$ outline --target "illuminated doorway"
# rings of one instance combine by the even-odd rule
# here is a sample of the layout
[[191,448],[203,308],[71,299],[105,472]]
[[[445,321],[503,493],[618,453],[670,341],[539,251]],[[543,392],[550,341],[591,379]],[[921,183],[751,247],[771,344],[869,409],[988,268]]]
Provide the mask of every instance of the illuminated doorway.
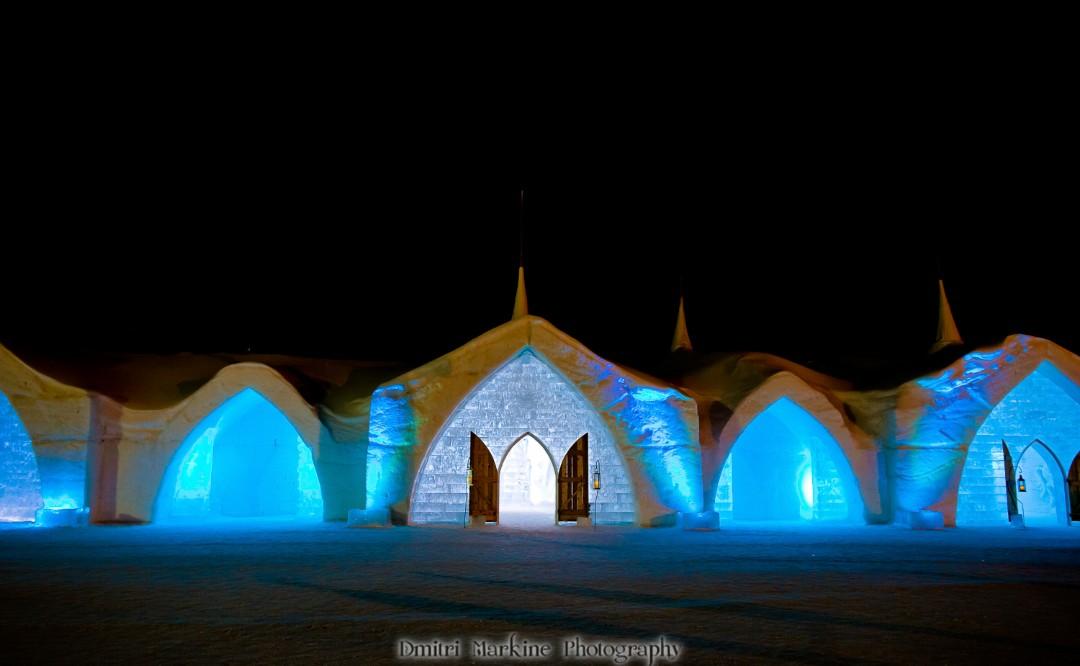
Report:
[[244,390],[217,408],[191,431],[175,454],[164,476],[155,507],[155,522],[198,522],[214,519],[243,519],[267,517],[321,520],[323,513],[321,489],[314,465],[311,450],[288,419],[262,395],[250,388]]
[[804,523],[823,521],[842,522],[862,522],[863,507],[854,475],[838,443],[820,423],[804,409],[788,398],[781,398],[755,417],[737,438],[722,468],[715,503],[721,521],[749,522],[766,521]]
[[556,502],[557,486],[554,464],[544,445],[527,433],[509,448],[499,469],[499,525],[526,527],[550,526],[556,522]]
[[1024,477],[1025,492],[1017,492],[1017,499],[1025,526],[1053,526],[1066,525],[1068,521],[1067,500],[1065,476],[1061,467],[1053,453],[1040,440],[1035,440],[1020,450],[1016,460],[1017,483]]

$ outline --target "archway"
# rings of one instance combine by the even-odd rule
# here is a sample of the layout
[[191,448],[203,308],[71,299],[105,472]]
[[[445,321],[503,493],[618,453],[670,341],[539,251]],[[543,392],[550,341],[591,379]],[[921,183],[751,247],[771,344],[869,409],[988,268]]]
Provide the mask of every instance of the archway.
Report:
[[542,443],[530,434],[525,434],[508,449],[499,468],[499,524],[509,526],[536,527],[553,525],[556,521],[556,502],[557,488],[554,464],[549,453]]
[[221,518],[251,518],[264,517],[321,519],[323,515],[321,487],[314,467],[311,450],[281,411],[255,390],[247,388],[223,403],[192,429],[174,455],[164,475],[155,506],[155,522],[187,522]]
[[[1056,496],[1054,507],[1055,525],[1068,522],[1066,474],[1059,461],[1071,461],[1080,446],[1080,405],[1078,388],[1049,362],[1044,361],[1005,395],[990,412],[969,444],[958,488],[956,522],[958,526],[1008,525],[1011,513],[1024,512],[1026,525],[1049,524],[1050,506],[1043,501]],[[1009,458],[1017,476],[1022,472],[1028,487],[1027,493],[1017,493],[1015,481],[1010,485],[1008,478]],[[1024,505],[1010,507],[1009,492]],[[1043,496],[1037,501],[1032,494],[1037,483]]]
[[[30,437],[17,413],[5,394],[0,390],[0,522],[33,522],[37,512],[43,505],[38,465]],[[77,499],[81,506],[82,497]]]
[[1051,451],[1040,440],[1035,440],[1020,450],[1016,464],[1018,490],[1023,487],[1023,491],[1017,493],[1017,501],[1025,526],[1055,526],[1068,524],[1067,494],[1063,470]]
[[610,432],[595,410],[565,378],[527,347],[481,382],[453,411],[428,449],[415,478],[410,502],[409,521],[413,524],[463,524],[465,507],[470,493],[465,482],[474,435],[480,437],[495,459],[501,461],[526,432],[541,442],[551,461],[559,461],[587,433],[589,437],[587,468],[599,467],[603,476],[602,489],[593,499],[591,518],[597,524],[625,524],[635,522],[635,506],[630,477]]
[[863,515],[863,506],[854,475],[839,445],[821,423],[793,401],[785,397],[776,401],[755,417],[736,439],[721,471],[715,502],[721,521],[852,522],[860,521]]

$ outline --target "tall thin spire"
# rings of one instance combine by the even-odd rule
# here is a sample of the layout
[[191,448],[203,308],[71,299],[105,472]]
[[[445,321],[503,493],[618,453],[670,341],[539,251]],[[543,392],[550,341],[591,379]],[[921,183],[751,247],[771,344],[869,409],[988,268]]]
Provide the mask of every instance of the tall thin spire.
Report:
[[518,280],[512,321],[528,315],[528,309],[524,270],[524,215],[525,193],[524,189],[521,189],[519,203],[519,261]]
[[517,287],[515,299],[513,315],[512,319],[515,320],[524,317],[528,315],[528,309],[524,270],[524,266],[519,266]]
[[675,352],[679,350],[692,351],[692,346],[688,332],[685,317],[685,311],[684,296],[680,283],[680,295],[679,306],[676,325],[671,346],[671,351]]
[[936,342],[931,349],[931,354],[946,347],[954,345],[962,345],[963,341],[959,332],[948,301],[942,279],[939,279],[939,316]]

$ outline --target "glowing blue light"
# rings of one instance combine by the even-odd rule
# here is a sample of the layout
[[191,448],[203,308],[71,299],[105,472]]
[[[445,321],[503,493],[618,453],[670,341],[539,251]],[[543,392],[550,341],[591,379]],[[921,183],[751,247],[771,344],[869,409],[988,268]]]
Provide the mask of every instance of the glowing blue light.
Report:
[[199,506],[197,512],[205,511],[210,498],[213,463],[213,451],[214,439],[218,431],[217,427],[207,427],[203,433],[196,438],[189,451],[182,461],[176,479],[173,500],[179,503],[194,504]]
[[406,497],[408,493],[408,474],[410,467],[409,447],[369,445],[367,453],[366,480],[366,508],[386,508]]
[[701,511],[701,477],[700,458],[695,458],[685,445],[675,447],[645,447],[640,450],[639,459],[644,469],[656,486],[659,496],[666,505],[686,512]]
[[918,379],[916,383],[923,388],[940,393],[947,394],[985,380],[987,376],[996,374],[1000,369],[999,361],[1003,360],[1004,349],[991,352],[972,352],[964,356],[959,371],[949,368],[935,376]]
[[254,517],[265,516],[322,518],[322,495],[311,452],[287,418],[260,394],[251,389],[246,389],[216,409],[191,431],[175,455],[165,475],[157,501],[155,520],[165,522],[172,520],[220,517]]
[[28,522],[34,520],[37,510],[43,506],[38,464],[29,435],[7,397],[0,391],[0,522]]
[[403,384],[394,384],[377,388],[371,399],[370,408],[366,473],[366,509],[386,508],[407,497],[410,465],[410,452],[416,444],[417,425],[409,394]]
[[636,400],[647,402],[663,401],[670,397],[685,398],[681,393],[673,389],[668,389],[660,390],[648,387],[638,387],[631,391],[632,397]]
[[689,398],[675,389],[660,390],[647,387],[626,388],[627,381],[621,377],[616,389],[621,392],[606,409],[622,422],[630,442],[639,449],[638,458],[648,478],[654,485],[663,504],[681,512],[698,512],[703,510],[703,497],[701,481],[700,446],[689,429],[680,404],[689,402]]
[[49,509],[74,509],[81,508],[83,503],[81,497],[78,499],[70,495],[65,494],[63,495],[44,497],[43,502],[44,508]]
[[380,446],[410,446],[416,443],[416,422],[407,397],[403,394],[405,386],[398,384],[378,388],[373,394],[370,406],[369,429],[369,443]]
[[814,482],[812,465],[808,463],[802,467],[799,473],[799,487],[803,504],[809,508],[813,508],[814,504],[815,496]]
[[307,516],[322,516],[322,498],[321,487],[314,463],[312,452],[302,438],[297,435],[296,439],[298,490],[299,495],[297,509],[297,514]]
[[86,461],[84,457],[70,457],[66,455],[38,455],[37,463],[41,484],[41,492],[45,509],[80,509],[85,508]]
[[807,412],[789,399],[783,397],[754,418],[737,439],[722,469],[715,504],[723,519],[749,521],[775,520],[784,521],[822,521],[826,520],[857,521],[862,518],[862,502],[854,476],[840,447],[825,428]]
[[[1026,525],[1051,524],[1067,524],[1067,497],[1064,465],[1075,456],[1080,447],[1077,435],[1080,431],[1080,389],[1049,362],[1044,361],[998,402],[973,437],[967,449],[958,490],[955,523],[960,526],[1005,525],[1009,524],[1009,507],[1005,453],[1002,447],[1003,439],[1010,450],[1014,480],[1022,467],[1029,491],[1018,498],[1022,503],[1014,508],[1023,515]],[[976,405],[985,410],[985,403]]]

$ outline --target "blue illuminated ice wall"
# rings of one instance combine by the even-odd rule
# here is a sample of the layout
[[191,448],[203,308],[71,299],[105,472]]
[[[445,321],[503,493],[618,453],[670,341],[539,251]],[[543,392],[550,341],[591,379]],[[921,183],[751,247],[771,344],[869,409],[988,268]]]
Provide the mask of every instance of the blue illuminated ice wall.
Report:
[[610,402],[604,409],[614,416],[630,447],[630,453],[638,462],[643,475],[654,489],[661,504],[678,512],[698,513],[704,510],[700,444],[695,433],[691,432],[680,408],[691,403],[690,398],[675,389],[659,389],[637,385],[620,376],[614,383]]
[[203,520],[218,517],[237,518],[270,516],[321,519],[323,512],[321,490],[310,449],[286,417],[262,395],[251,389],[245,389],[216,409],[193,429],[177,451],[165,474],[158,496],[155,511],[155,522]]
[[[417,471],[417,487],[425,502],[435,497],[440,483],[446,487],[446,510],[424,505],[423,512],[432,514],[431,522],[448,522],[463,509],[458,486],[463,486],[470,429],[500,453],[526,431],[542,436],[564,429],[571,406],[580,401],[591,415],[587,426],[563,439],[552,456],[561,461],[561,453],[584,432],[590,432],[590,460],[599,455],[606,470],[595,519],[616,522],[634,520],[630,508],[643,490],[632,488],[623,472],[623,464],[637,469],[634,476],[650,486],[645,492],[660,502],[674,521],[674,511],[702,511],[700,445],[687,423],[696,424],[696,413],[689,398],[675,390],[643,387],[623,376],[613,365],[584,357],[578,359],[580,367],[591,368],[591,382],[604,388],[591,399],[603,403],[600,409],[586,399],[538,351],[526,346],[518,355],[479,384],[477,389],[456,408]],[[413,401],[424,386],[388,385],[377,390],[372,397],[367,472],[367,500],[369,508],[390,506],[407,498],[413,487],[409,466],[417,446],[417,416]],[[501,405],[506,409],[502,420],[480,415]],[[604,462],[605,441],[612,438],[611,457]],[[433,474],[431,483],[425,481],[425,474]],[[483,437],[488,429],[496,434]],[[487,428],[482,424],[500,422]],[[601,509],[609,510],[606,519]]]
[[1017,494],[1026,526],[1066,524],[1067,497],[1066,474],[1073,459],[1080,451],[1080,406],[1077,389],[1058,369],[1045,360],[997,404],[976,433],[967,451],[958,491],[957,526],[1008,525],[1008,513],[1005,462],[1002,441],[1008,445],[1016,476],[1024,475],[1028,492]]
[[387,508],[408,497],[410,479],[409,475],[410,457],[416,438],[416,425],[412,409],[404,385],[396,384],[378,388],[373,394],[371,403],[368,439],[368,456],[366,468],[366,509]]
[[43,506],[38,466],[30,437],[10,402],[4,394],[0,391],[0,522],[29,522],[34,520],[36,511]]
[[898,405],[898,429],[891,441],[887,441],[888,471],[894,505],[899,520],[907,512],[931,511],[943,513],[963,462],[968,442],[974,434],[976,424],[992,403],[995,384],[1007,378],[1016,356],[1002,349],[990,351],[977,351],[965,355],[962,360],[937,374],[916,380],[911,391],[901,390],[901,401],[910,393],[906,403]]
[[840,446],[822,425],[807,412],[788,398],[781,398],[752,420],[735,442],[722,470],[715,505],[722,521],[843,521],[862,522],[863,506],[855,478]]

